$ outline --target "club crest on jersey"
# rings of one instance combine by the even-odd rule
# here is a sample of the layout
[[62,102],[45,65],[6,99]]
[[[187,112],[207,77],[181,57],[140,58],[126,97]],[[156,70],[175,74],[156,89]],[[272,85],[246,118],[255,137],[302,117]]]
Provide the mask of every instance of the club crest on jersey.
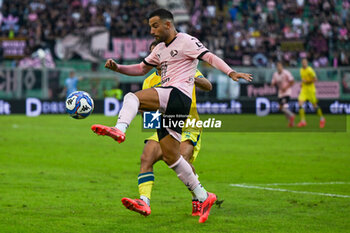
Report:
[[173,57],[177,55],[178,53],[178,51],[176,50],[171,50],[170,55]]

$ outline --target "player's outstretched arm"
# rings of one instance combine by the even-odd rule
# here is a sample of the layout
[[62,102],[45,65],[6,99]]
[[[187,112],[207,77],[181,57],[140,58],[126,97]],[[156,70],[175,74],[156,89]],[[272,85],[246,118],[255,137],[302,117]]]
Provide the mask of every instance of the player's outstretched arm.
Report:
[[202,60],[203,60],[207,62],[214,67],[219,70],[223,72],[229,76],[232,80],[237,81],[240,79],[244,79],[250,82],[253,79],[251,74],[242,73],[238,73],[235,71],[224,62],[223,60],[212,53],[211,52],[207,52],[202,56]]
[[139,76],[147,74],[153,67],[151,66],[149,66],[142,62],[140,64],[128,65],[122,65],[118,64],[112,59],[108,59],[105,64],[105,68],[109,69],[113,71],[128,75],[133,76]]
[[211,82],[207,79],[203,77],[201,78],[195,77],[194,83],[196,84],[194,85],[204,91],[210,91],[212,90],[212,86]]
[[254,79],[253,78],[251,74],[243,73],[238,73],[234,71],[232,71],[229,75],[229,76],[232,80],[237,81],[240,79],[243,79],[250,82]]

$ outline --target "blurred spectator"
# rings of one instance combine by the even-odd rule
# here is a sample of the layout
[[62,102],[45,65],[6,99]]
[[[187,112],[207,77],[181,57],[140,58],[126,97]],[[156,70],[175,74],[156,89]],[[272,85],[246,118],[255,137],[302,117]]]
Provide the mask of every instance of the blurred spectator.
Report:
[[232,6],[229,10],[229,11],[231,18],[232,21],[235,21],[237,17],[238,11],[239,11],[238,6],[237,6],[233,4],[232,5]]
[[[332,64],[333,54],[338,54],[338,65],[347,64],[348,54],[340,52],[350,50],[349,46],[350,30],[350,1],[324,0],[292,0],[237,0],[229,1],[199,0],[187,1],[183,0],[190,16],[189,22],[179,22],[179,29],[198,38],[213,52],[221,52],[223,57],[233,65],[238,63],[238,53],[241,59],[240,64],[254,65],[253,58],[258,54],[262,54],[266,59],[266,66],[271,66],[270,62],[280,57],[285,63],[294,64],[300,62],[299,53],[306,52],[308,57],[320,62],[315,53],[321,51],[323,64]],[[149,27],[146,17],[148,13],[159,7],[156,0],[145,1],[119,0],[1,0],[0,25],[0,37],[26,37],[29,51],[33,52],[37,47],[50,48],[52,55],[57,38],[61,39],[70,34],[78,33],[83,29],[95,26],[105,27],[109,32],[111,38],[115,37],[138,38],[149,37]],[[294,59],[289,61],[283,59]]]
[[[202,27],[198,38],[211,50],[215,51],[219,49],[223,51],[225,60],[232,65],[240,64],[235,56],[238,52],[241,56],[241,62],[243,65],[272,66],[271,62],[279,57],[285,63],[296,67],[302,58],[298,54],[306,53],[309,58],[314,59],[316,64],[320,66],[324,66],[332,64],[333,54],[341,51],[343,47],[347,48],[349,43],[349,33],[350,29],[349,12],[350,3],[348,0],[344,1],[326,0],[328,1],[312,0],[308,1],[300,0],[293,1],[285,0],[255,0],[251,1],[237,0],[232,2],[225,8],[228,12],[221,12],[216,8],[216,17],[214,18],[210,15],[196,11],[196,18],[200,19],[192,22],[191,27],[186,31],[194,36],[198,35],[198,25],[208,25],[204,28]],[[207,9],[214,2],[211,2],[206,6],[203,1],[196,0],[196,9]],[[213,38],[220,41],[219,37],[225,37],[225,44],[213,43]],[[343,62],[338,62],[338,65],[346,64],[348,56],[342,52]],[[216,22],[221,15],[225,16],[222,20],[223,24],[217,24]],[[189,5],[189,9],[193,9],[193,1],[185,1]],[[296,46],[290,46],[288,42],[293,42]],[[277,49],[283,45],[282,51]],[[339,44],[339,40],[344,41]]]
[[62,93],[62,95],[63,97],[65,93],[67,98],[71,93],[77,91],[77,86],[79,81],[82,80],[82,77],[79,77],[79,78],[75,76],[75,72],[73,71],[72,70],[69,74],[69,76],[65,81],[65,86]]
[[0,67],[2,67],[3,57],[3,49],[1,45],[0,46]]
[[320,26],[321,30],[322,33],[325,38],[328,38],[329,36],[329,34],[332,28],[328,21],[326,20],[324,20]]

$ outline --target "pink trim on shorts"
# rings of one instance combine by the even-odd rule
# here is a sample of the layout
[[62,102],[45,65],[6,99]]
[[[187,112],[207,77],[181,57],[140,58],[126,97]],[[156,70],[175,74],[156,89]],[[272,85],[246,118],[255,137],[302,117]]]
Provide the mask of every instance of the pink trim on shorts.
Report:
[[[159,109],[161,113],[165,113],[169,99],[170,95],[170,92],[174,89],[172,88],[155,88],[156,92],[157,91],[159,99]],[[171,136],[181,143],[181,134],[180,134],[173,130],[168,128],[166,128],[166,129]]]
[[169,99],[170,93],[173,89],[174,88],[155,88],[156,92],[157,91],[159,99],[159,109],[161,113],[165,113]]
[[167,128],[166,129],[171,136],[175,139],[181,143],[181,141],[182,135],[171,129]]

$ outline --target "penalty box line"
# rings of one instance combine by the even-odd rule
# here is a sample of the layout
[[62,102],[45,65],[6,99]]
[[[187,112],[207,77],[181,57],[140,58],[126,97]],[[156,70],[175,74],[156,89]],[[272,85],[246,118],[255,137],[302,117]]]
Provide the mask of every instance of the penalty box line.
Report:
[[350,195],[344,195],[336,194],[324,193],[314,192],[304,191],[300,191],[284,189],[277,188],[263,187],[254,185],[236,184],[230,184],[230,186],[243,188],[252,189],[256,189],[272,191],[286,192],[302,194],[317,195],[322,196],[337,197],[346,198],[350,198]]

